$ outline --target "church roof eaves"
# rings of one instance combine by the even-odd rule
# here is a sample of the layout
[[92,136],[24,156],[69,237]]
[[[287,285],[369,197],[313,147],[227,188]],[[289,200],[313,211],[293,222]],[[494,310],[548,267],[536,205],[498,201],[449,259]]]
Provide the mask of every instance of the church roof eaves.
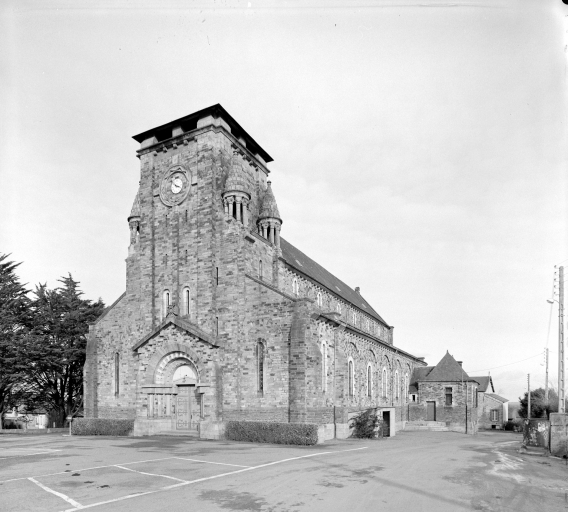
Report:
[[485,396],[489,397],[495,400],[500,402],[505,403],[509,402],[509,400],[496,394],[492,393],[486,393]]
[[293,268],[300,273],[306,276],[336,296],[341,298],[364,313],[374,318],[387,327],[391,327],[371,306],[362,296],[298,249],[281,237],[280,240],[280,245],[282,252],[282,258],[286,264]]
[[214,117],[220,117],[231,127],[231,132],[237,139],[241,137],[245,140],[247,149],[253,153],[258,153],[266,163],[273,162],[272,158],[239,124],[220,104],[216,104],[183,117],[145,131],[134,136],[133,139],[140,143],[149,138],[155,135],[159,142],[171,138],[172,127],[181,126],[186,131],[190,131],[196,128],[198,120],[211,115]]
[[190,322],[176,316],[168,316],[164,321],[139,341],[132,347],[132,351],[136,351],[144,345],[165,328],[170,325],[174,325],[194,335],[203,341],[215,347],[219,346],[215,338]]

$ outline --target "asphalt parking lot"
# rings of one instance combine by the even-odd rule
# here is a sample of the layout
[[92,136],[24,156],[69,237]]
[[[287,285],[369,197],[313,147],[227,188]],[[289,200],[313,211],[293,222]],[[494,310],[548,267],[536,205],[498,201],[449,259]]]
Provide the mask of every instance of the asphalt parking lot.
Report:
[[568,511],[568,466],[560,459],[524,456],[518,453],[520,435],[509,433],[482,433],[474,437],[445,432],[403,432],[395,437],[378,441],[344,440],[311,447],[301,447],[206,441],[175,437],[129,438],[0,435],[0,511],[54,511],[92,509],[104,511],[198,510],[203,511],[235,510],[284,511],[329,510],[442,511],[471,510],[500,511]]

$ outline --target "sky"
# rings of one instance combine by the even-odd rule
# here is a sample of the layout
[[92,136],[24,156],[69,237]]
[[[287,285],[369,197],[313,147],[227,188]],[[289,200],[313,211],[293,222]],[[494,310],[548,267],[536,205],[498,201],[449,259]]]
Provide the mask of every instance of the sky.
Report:
[[364,297],[394,329],[394,344],[434,365],[449,351],[471,375],[492,375],[496,392],[514,402],[525,391],[529,372],[533,387],[545,385],[544,347],[550,347],[550,384],[557,387],[558,321],[557,303],[550,307],[555,266],[568,265],[566,162],[566,43],[568,7],[559,0],[525,0],[301,2],[53,1],[5,1],[0,6],[0,251],[21,262],[19,277],[32,288],[40,282],[55,287],[59,278],[71,272],[88,298],[111,304],[125,289],[125,261],[129,239],[127,219],[138,186],[139,166],[133,135],[219,102],[273,158],[270,177],[283,221],[282,236],[352,287],[359,286]]

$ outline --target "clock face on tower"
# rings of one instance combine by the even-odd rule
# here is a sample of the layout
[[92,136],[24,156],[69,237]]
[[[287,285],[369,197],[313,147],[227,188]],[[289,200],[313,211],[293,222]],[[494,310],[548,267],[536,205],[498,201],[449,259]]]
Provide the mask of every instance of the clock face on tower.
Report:
[[189,173],[182,165],[175,165],[167,170],[162,179],[160,187],[160,197],[163,203],[167,206],[173,206],[182,203],[188,195],[190,190],[190,180]]

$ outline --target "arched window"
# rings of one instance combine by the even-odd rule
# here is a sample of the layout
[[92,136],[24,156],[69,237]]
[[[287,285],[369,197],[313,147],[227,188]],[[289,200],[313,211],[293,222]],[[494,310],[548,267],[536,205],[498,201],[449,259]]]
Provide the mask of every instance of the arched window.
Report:
[[317,303],[320,308],[322,307],[322,296],[321,292],[318,292],[317,295]]
[[367,395],[370,399],[372,396],[372,368],[371,364],[368,364],[367,369]]
[[386,368],[383,368],[382,373],[382,394],[383,398],[387,398],[387,372]]
[[400,396],[400,387],[399,374],[397,369],[395,372],[395,399],[398,400]]
[[355,311],[353,311],[352,314],[352,321],[353,325],[356,325],[357,323],[357,315]]
[[169,307],[171,303],[171,299],[170,292],[169,290],[165,290],[163,293],[162,302],[162,319],[165,319],[168,313],[168,307]]
[[292,291],[294,295],[298,296],[299,294],[299,287],[297,278],[293,278],[292,285]]
[[262,260],[259,260],[259,264],[258,271],[259,279],[263,279],[263,264]]
[[354,394],[355,389],[354,376],[354,365],[353,360],[350,359],[348,363],[348,374],[349,396],[353,397],[355,393]]
[[257,388],[258,392],[263,393],[264,389],[264,357],[265,359],[264,350],[264,345],[262,342],[258,342],[257,345]]
[[327,391],[327,346],[326,342],[322,342],[321,348],[322,356],[322,391],[325,392]]
[[336,309],[339,314],[343,313],[342,312],[342,307],[340,302],[338,300],[337,304]]
[[366,320],[366,330],[369,331],[370,331],[370,323],[368,317]]
[[182,316],[188,316],[190,313],[190,291],[189,287],[184,287],[183,291],[182,292]]
[[115,398],[119,396],[120,387],[119,389],[120,365],[120,357],[118,352],[115,353],[114,364],[115,375],[114,384],[114,390]]

